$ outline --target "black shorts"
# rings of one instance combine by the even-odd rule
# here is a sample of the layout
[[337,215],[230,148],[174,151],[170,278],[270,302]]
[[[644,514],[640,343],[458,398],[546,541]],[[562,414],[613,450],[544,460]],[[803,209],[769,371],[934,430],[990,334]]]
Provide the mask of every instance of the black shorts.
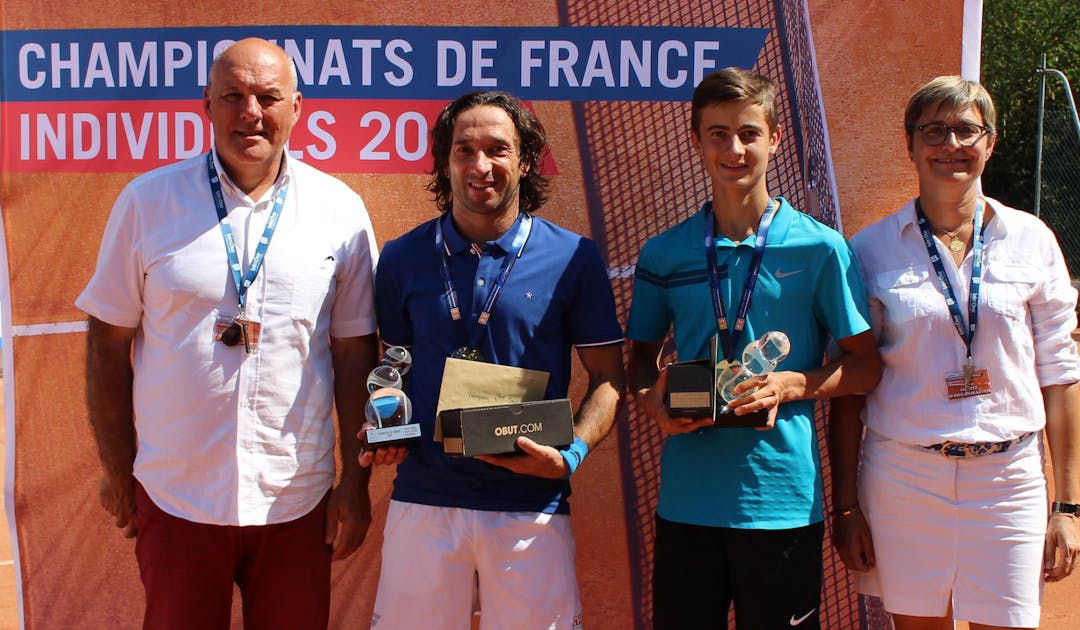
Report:
[[816,630],[820,628],[819,609],[822,578],[822,546],[824,523],[783,530],[739,529],[690,525],[666,520],[657,515],[653,580],[653,623],[657,630],[727,629],[729,605],[734,601],[736,625],[739,629],[764,630],[781,629]]

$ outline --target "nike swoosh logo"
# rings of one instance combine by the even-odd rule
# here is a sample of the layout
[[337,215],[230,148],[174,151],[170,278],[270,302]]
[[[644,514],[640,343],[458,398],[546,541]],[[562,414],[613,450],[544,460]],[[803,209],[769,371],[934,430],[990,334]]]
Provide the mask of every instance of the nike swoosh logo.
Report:
[[796,275],[797,274],[802,273],[806,269],[799,269],[792,271],[787,272],[777,269],[773,276],[777,279],[781,279]]
[[799,625],[811,616],[816,610],[816,608],[813,608],[803,616],[796,618],[793,614],[789,621],[790,626],[794,627]]

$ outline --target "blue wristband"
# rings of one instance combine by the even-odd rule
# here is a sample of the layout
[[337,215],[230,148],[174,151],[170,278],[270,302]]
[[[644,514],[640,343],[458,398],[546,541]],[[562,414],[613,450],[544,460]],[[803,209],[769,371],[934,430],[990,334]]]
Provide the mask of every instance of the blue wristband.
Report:
[[566,463],[569,471],[563,477],[568,478],[573,474],[589,452],[586,442],[580,438],[575,437],[571,445],[565,450],[559,451]]

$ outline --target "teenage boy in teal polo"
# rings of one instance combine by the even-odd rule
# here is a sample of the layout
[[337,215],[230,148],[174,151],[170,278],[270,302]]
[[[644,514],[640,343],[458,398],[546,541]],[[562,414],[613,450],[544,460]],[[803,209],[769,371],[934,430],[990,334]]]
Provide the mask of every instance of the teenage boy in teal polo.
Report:
[[[691,139],[711,182],[712,198],[688,219],[645,243],[638,260],[627,334],[632,343],[628,377],[639,404],[667,436],[663,449],[653,574],[655,628],[726,628],[729,605],[734,601],[738,628],[818,627],[823,527],[822,485],[813,416],[815,400],[871,390],[880,376],[880,361],[870,329],[866,297],[858,269],[843,236],[770,194],[766,174],[782,136],[776,116],[776,88],[771,79],[732,67],[709,74],[693,92]],[[672,328],[680,362],[710,357],[710,338],[719,333],[719,359],[738,359],[747,344],[769,331],[783,331],[791,341],[790,353],[776,372],[750,379],[736,393],[753,391],[729,405],[738,416],[767,409],[767,428],[713,428],[711,419],[670,418],[663,403],[668,374],[657,366],[666,336]],[[838,340],[839,357],[822,366],[829,337]]]

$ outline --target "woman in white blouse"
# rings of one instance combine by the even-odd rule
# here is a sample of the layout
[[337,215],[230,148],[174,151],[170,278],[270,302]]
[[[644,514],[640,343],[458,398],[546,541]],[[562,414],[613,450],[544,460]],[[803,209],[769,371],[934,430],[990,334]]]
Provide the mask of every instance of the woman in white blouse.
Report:
[[[830,435],[834,480],[834,543],[844,563],[857,573],[857,589],[881,597],[898,630],[951,630],[954,619],[970,621],[972,628],[1037,628],[1043,581],[1066,578],[1080,561],[1077,507],[1080,499],[1080,366],[1072,333],[1076,326],[1076,294],[1055,236],[1038,218],[980,195],[979,178],[996,144],[996,115],[991,98],[981,85],[956,77],[936,77],[910,98],[904,120],[908,151],[919,180],[918,197],[851,239],[869,292],[873,329],[885,366],[878,389],[866,397],[833,400]],[[1054,460],[1055,494],[1050,517],[1043,463],[1044,438]]]

